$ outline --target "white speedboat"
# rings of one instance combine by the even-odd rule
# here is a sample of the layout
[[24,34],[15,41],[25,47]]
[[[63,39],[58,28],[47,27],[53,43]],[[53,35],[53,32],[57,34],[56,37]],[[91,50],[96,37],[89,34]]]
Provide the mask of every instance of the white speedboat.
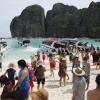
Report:
[[86,50],[84,49],[89,49],[91,47],[88,46],[88,42],[82,43],[84,42],[78,42],[74,45],[81,50],[83,49]]
[[44,40],[40,46],[40,48],[43,52],[48,53],[57,53],[58,48],[64,48],[65,46],[66,45],[62,43],[58,40],[45,40],[45,42]]
[[3,41],[1,42],[0,43],[0,52],[2,52],[2,53],[6,51],[8,49],[7,42]]
[[31,41],[27,39],[22,40],[24,39],[20,40],[19,39],[18,43],[20,46],[25,47],[26,47],[30,45]]

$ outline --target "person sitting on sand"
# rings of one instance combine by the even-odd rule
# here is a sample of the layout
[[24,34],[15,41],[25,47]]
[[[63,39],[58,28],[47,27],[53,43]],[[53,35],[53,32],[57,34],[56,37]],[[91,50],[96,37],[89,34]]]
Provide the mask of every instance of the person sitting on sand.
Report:
[[72,100],[85,100],[85,92],[86,82],[84,77],[83,76],[85,75],[85,71],[81,68],[77,67],[78,68],[73,68],[73,73],[74,73],[76,77],[74,82],[73,85],[73,93]]
[[32,100],[48,100],[49,95],[47,90],[43,88],[41,89],[36,92],[34,92],[30,94]]
[[100,100],[100,74],[98,74],[96,78],[96,82],[97,86],[96,89],[88,91],[87,96],[87,100]]
[[37,81],[38,87],[37,85],[37,89],[40,89],[40,83],[42,83],[42,88],[44,88],[45,80],[45,71],[46,71],[44,67],[43,66],[43,62],[41,61],[38,62],[38,67],[36,67],[35,73]]
[[17,75],[16,74],[16,70],[14,69],[15,65],[12,63],[10,63],[8,67],[9,67],[4,74],[5,76],[7,74],[9,81],[13,82],[11,83],[15,85],[15,78]]

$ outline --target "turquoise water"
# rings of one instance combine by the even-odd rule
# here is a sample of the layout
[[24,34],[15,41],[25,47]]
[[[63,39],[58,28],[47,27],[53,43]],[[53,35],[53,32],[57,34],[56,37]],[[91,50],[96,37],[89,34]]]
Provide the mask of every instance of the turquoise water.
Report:
[[[45,39],[47,38],[33,38],[35,39],[31,39],[30,38],[31,42],[30,46],[26,47],[20,47],[18,44],[18,40],[16,39],[9,39],[3,40],[7,42],[9,48],[5,53],[5,60],[8,60],[6,61],[10,60],[21,59],[25,59],[29,58],[32,54],[37,52],[39,50],[39,46],[42,42],[43,40],[47,40],[52,38]],[[93,44],[96,48],[97,46],[100,47],[100,42],[95,42],[95,39],[90,39],[84,38],[86,39],[79,39],[80,41],[85,42],[89,42],[89,45]],[[58,40],[60,40],[64,38],[59,39],[61,38],[57,39]]]

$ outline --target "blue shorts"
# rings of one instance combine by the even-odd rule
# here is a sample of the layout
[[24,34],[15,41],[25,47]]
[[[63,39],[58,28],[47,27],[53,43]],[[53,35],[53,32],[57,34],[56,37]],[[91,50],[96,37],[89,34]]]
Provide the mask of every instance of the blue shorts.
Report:
[[84,75],[83,77],[85,78],[86,82],[86,83],[90,83],[90,75]]

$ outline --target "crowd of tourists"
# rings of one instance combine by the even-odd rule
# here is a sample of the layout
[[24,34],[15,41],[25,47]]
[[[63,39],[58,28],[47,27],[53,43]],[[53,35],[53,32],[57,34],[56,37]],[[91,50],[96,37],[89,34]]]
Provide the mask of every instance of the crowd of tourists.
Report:
[[[28,100],[30,94],[31,99],[34,100],[48,100],[49,96],[49,91],[48,91],[45,89],[46,75],[45,76],[46,69],[44,65],[47,60],[49,61],[50,71],[50,77],[55,77],[55,71],[58,67],[59,85],[60,87],[64,84],[65,87],[68,79],[69,81],[70,76],[68,74],[68,61],[66,58],[67,55],[63,52],[59,52],[59,54],[52,53],[48,54],[48,55],[43,52],[42,54],[38,53],[31,56],[31,63],[26,63],[28,62],[23,59],[19,60],[17,63],[19,68],[19,72],[18,75],[17,75],[14,63],[10,63],[7,70],[5,72],[0,78],[1,87],[2,86],[4,86],[3,89],[1,96],[1,100],[5,100],[9,99],[14,100]],[[72,98],[71,100],[85,100],[85,92],[89,89],[91,74],[91,68],[92,70],[91,63],[91,57],[93,61],[93,65],[97,66],[96,67],[96,70],[100,70],[100,51],[99,49],[95,50],[94,48],[88,49],[84,49],[80,50],[77,48],[74,49],[76,50],[72,49],[77,52],[75,52],[72,54],[68,55],[69,59],[72,64],[71,68],[72,78],[73,87],[72,88],[73,91]],[[87,92],[87,100],[100,100],[100,74],[98,74],[96,78],[96,82],[97,86],[96,89]],[[34,86],[35,88],[34,83],[35,81],[37,84],[37,90],[35,93]],[[0,64],[1,69],[2,68],[1,65],[3,64]],[[42,84],[42,88],[41,86]]]

